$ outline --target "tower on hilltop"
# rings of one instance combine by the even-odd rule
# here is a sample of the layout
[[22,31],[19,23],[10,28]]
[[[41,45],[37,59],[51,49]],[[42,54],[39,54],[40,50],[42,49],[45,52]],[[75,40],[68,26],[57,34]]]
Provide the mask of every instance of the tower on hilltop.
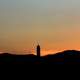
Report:
[[40,57],[40,45],[38,43],[37,48],[36,52],[37,50],[37,56]]

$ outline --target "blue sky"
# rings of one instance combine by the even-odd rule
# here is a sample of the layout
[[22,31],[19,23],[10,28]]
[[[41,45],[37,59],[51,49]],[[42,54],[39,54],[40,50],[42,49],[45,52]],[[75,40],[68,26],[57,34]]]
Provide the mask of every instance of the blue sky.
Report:
[[80,0],[0,0],[0,6],[3,7],[7,7],[5,8],[9,7],[10,8],[20,6],[18,7],[22,7],[27,6],[25,7],[29,6],[32,7],[30,6],[34,7],[33,6],[36,8],[37,7],[43,8],[44,7],[45,8],[50,7],[53,8],[51,7],[56,8],[70,7],[68,8],[74,7],[75,9],[75,7],[79,8],[80,6]]

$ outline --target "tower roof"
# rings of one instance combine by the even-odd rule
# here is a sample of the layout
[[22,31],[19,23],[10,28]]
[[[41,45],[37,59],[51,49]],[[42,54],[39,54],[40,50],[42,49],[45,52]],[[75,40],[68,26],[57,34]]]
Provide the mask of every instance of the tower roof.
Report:
[[41,47],[40,46],[39,43],[37,46]]

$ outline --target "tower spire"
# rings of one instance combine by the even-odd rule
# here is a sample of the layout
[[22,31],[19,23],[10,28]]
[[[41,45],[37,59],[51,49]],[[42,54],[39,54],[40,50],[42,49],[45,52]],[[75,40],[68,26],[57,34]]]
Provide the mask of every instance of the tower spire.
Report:
[[37,49],[37,56],[40,57],[40,46],[38,42]]

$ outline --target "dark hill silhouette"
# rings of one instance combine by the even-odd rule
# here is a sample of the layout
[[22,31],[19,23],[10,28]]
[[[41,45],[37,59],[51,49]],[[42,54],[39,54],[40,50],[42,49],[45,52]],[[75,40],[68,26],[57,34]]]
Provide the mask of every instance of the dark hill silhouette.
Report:
[[48,55],[41,57],[39,57],[35,55],[29,54],[31,55],[14,55],[7,53],[0,54],[0,63],[11,63],[18,64],[18,63],[22,64],[26,63],[27,64],[80,64],[80,51],[72,50],[66,50],[68,51],[64,51],[53,55]]

